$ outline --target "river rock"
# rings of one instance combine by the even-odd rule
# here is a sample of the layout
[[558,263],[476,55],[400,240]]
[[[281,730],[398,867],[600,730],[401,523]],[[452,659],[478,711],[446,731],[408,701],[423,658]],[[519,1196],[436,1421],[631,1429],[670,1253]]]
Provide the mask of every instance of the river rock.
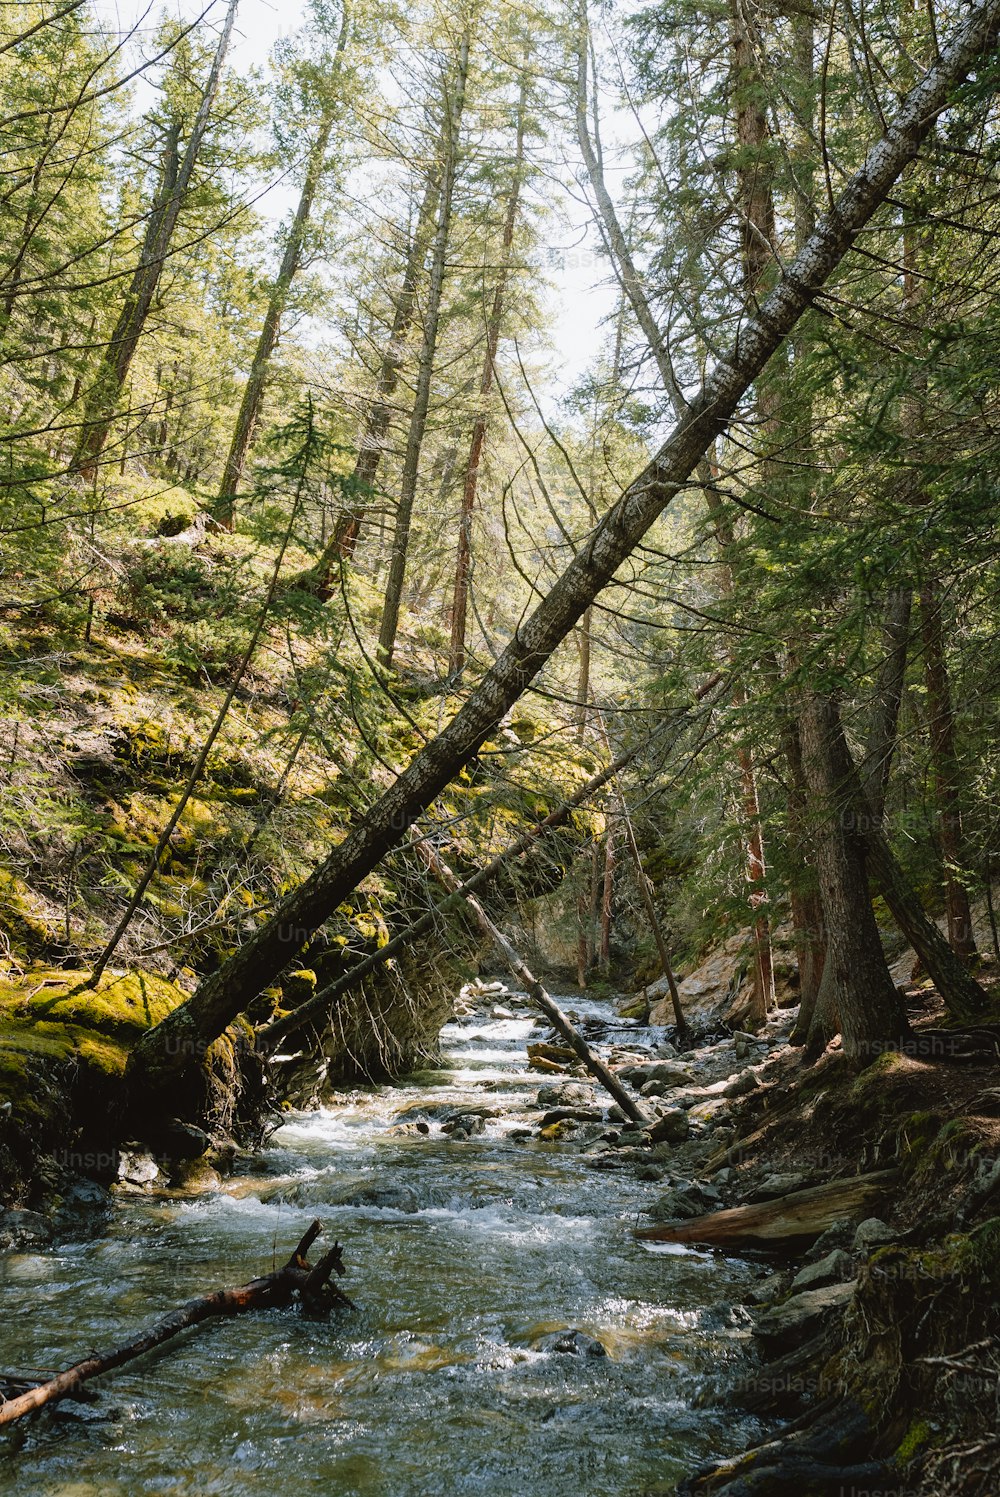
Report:
[[880,1247],[895,1243],[899,1240],[899,1234],[876,1216],[864,1220],[857,1226],[853,1239],[853,1251],[857,1254],[867,1254]]
[[855,1223],[847,1218],[835,1222],[824,1232],[804,1255],[804,1263],[812,1263],[820,1261],[835,1249],[849,1249],[853,1242],[855,1231]]
[[661,1060],[648,1063],[624,1066],[618,1072],[619,1079],[634,1087],[641,1089],[652,1083],[667,1088],[690,1084],[694,1078],[690,1069],[674,1062]]
[[592,1089],[580,1083],[564,1082],[564,1083],[547,1085],[540,1088],[536,1096],[537,1103],[541,1108],[568,1107],[590,1103],[593,1099]]
[[539,1338],[535,1344],[537,1350],[545,1352],[599,1358],[606,1357],[608,1353],[602,1342],[589,1334],[578,1329],[570,1328],[565,1330],[548,1334]]
[[741,1072],[724,1087],[723,1095],[728,1098],[736,1098],[748,1095],[761,1087],[761,1082],[753,1069],[747,1068]]
[[442,1126],[442,1132],[447,1135],[454,1141],[460,1141],[485,1132],[486,1123],[485,1119],[480,1113],[472,1113],[460,1116],[446,1122]]
[[568,1120],[579,1122],[603,1122],[603,1114],[597,1109],[578,1107],[557,1107],[545,1113],[539,1122],[541,1127]]
[[797,1293],[783,1303],[772,1307],[758,1316],[754,1325],[754,1335],[765,1344],[769,1353],[801,1342],[817,1331],[823,1322],[842,1311],[853,1297],[854,1283],[840,1283]]
[[121,1150],[116,1178],[120,1189],[142,1190],[156,1183],[161,1177],[159,1166],[151,1153],[138,1145]]
[[52,1238],[52,1231],[48,1220],[44,1215],[28,1210],[11,1209],[0,1211],[0,1250],[18,1250],[32,1247],[50,1242]]
[[808,1173],[791,1172],[770,1174],[746,1196],[747,1203],[766,1202],[808,1187],[813,1181],[814,1177]]
[[349,1190],[337,1199],[336,1204],[348,1207],[372,1207],[378,1209],[392,1209],[407,1214],[416,1213],[420,1208],[416,1192],[410,1187],[396,1183],[362,1185]]
[[720,1203],[721,1198],[716,1188],[699,1182],[682,1180],[676,1182],[672,1189],[659,1196],[646,1213],[656,1221],[687,1220],[712,1210]]
[[690,1127],[687,1115],[682,1109],[670,1109],[645,1129],[646,1136],[651,1144],[668,1143],[682,1143],[688,1138]]
[[831,1284],[846,1282],[854,1277],[854,1264],[850,1255],[841,1249],[835,1249],[817,1262],[805,1265],[796,1275],[792,1282],[791,1289],[794,1294],[805,1290],[821,1288]]

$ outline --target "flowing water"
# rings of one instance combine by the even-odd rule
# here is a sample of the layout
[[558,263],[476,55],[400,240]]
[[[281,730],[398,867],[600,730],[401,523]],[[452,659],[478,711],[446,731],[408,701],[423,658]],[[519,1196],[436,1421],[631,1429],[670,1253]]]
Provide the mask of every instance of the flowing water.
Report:
[[[209,1324],[163,1351],[108,1376],[95,1403],[65,1406],[39,1420],[23,1439],[0,1437],[0,1491],[43,1497],[211,1496],[282,1497],[459,1497],[616,1497],[669,1491],[679,1475],[705,1458],[737,1449],[750,1428],[728,1411],[698,1405],[699,1390],[741,1356],[745,1333],[725,1305],[742,1298],[756,1270],[689,1251],[650,1251],[630,1231],[652,1188],[620,1173],[593,1171],[573,1144],[531,1142],[509,1136],[539,1114],[533,1100],[543,1079],[527,1070],[525,1047],[533,1022],[526,1017],[456,1021],[442,1033],[444,1068],[317,1113],[290,1117],[266,1150],[218,1193],[179,1199],[132,1198],[120,1202],[100,1235],[0,1261],[1,1367],[20,1370],[63,1366],[92,1350],[115,1345],[184,1299],[222,1284],[240,1282],[284,1259],[314,1216],[345,1245],[346,1287],[358,1306],[320,1323],[280,1309]],[[398,1113],[420,1105],[430,1117],[476,1103],[498,1110],[482,1135],[454,1141],[432,1120],[428,1136],[393,1129]],[[601,1339],[609,1356],[570,1355],[538,1347],[545,1334],[571,1327]]]

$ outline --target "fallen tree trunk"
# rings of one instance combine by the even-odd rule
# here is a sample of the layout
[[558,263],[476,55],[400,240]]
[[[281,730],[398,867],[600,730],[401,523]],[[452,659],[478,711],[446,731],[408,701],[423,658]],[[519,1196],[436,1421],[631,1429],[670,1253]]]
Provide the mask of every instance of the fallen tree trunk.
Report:
[[[340,1244],[336,1244],[311,1267],[306,1255],[321,1231],[321,1224],[314,1220],[284,1267],[239,1286],[222,1289],[191,1300],[134,1339],[104,1354],[96,1353],[23,1393],[0,1401],[0,1425],[8,1424],[53,1402],[76,1395],[83,1384],[143,1355],[207,1319],[288,1304],[297,1294],[304,1308],[312,1312],[323,1311],[335,1303],[350,1304],[348,1298],[328,1282],[332,1273],[344,1274]],[[13,1378],[6,1384],[23,1383],[30,1380]]]
[[828,280],[906,166],[910,164],[958,84],[993,44],[1000,18],[1000,0],[981,0],[900,106],[899,111],[805,245],[788,265],[755,316],[742,320],[733,346],[722,356],[655,457],[593,529],[568,566],[444,730],[428,744],[319,867],[280,903],[276,914],[160,1024],[147,1031],[130,1055],[127,1084],[131,1097],[147,1108],[149,1097],[201,1062],[206,1048],[286,966],[337,907],[405,836],[407,831],[480,748],[687,481],[712,442],[725,429],[749,389]]
[[889,1191],[898,1177],[898,1171],[889,1170],[838,1180],[792,1193],[771,1201],[732,1208],[681,1222],[635,1229],[635,1237],[644,1241],[697,1244],[738,1250],[751,1247],[780,1248],[814,1240],[835,1223],[844,1219],[859,1219]]
[[[510,969],[523,985],[528,995],[544,1013],[590,1072],[609,1093],[628,1118],[642,1127],[653,1121],[640,1106],[635,1097],[590,1048],[552,997],[530,971],[523,959],[496,924],[492,921],[474,896],[465,893],[462,899],[479,927],[497,946]],[[457,876],[424,837],[414,837],[414,845],[433,873],[450,892],[455,893],[461,888]]]
[[[442,915],[460,906],[466,895],[479,891],[498,876],[509,862],[535,849],[545,835],[561,826],[574,810],[586,804],[649,746],[653,740],[646,740],[624,752],[591,778],[563,803],[485,866],[465,880],[440,904],[403,929],[385,945],[349,969],[290,1012],[277,1017],[257,1031],[258,1040],[271,1044],[306,1024],[323,1020],[328,1016],[336,1000],[370,973],[409,947],[413,941],[433,931]],[[717,671],[695,691],[695,703],[703,701],[725,678]],[[666,724],[680,725],[689,717],[690,707],[671,713]]]

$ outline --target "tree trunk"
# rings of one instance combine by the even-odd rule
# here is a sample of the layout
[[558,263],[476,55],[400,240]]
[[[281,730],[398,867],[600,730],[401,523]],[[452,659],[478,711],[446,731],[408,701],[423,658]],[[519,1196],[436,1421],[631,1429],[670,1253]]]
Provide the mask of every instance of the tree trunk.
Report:
[[928,716],[928,724],[940,846],[943,863],[943,877],[949,941],[953,951],[964,961],[973,961],[978,953],[972,925],[970,902],[963,878],[966,858],[961,814],[960,773],[955,743],[955,724],[943,636],[940,585],[929,581],[921,589],[920,606]]
[[195,1298],[129,1342],[105,1354],[94,1353],[62,1373],[15,1397],[0,1399],[0,1427],[50,1404],[74,1395],[88,1381],[140,1357],[207,1319],[289,1304],[297,1294],[306,1310],[313,1313],[334,1303],[350,1304],[346,1297],[328,1283],[332,1273],[344,1273],[339,1243],[311,1267],[305,1257],[321,1230],[321,1223],[314,1221],[287,1262],[279,1269],[237,1287],[223,1289]]
[[209,123],[233,29],[239,0],[230,1],[205,87],[182,158],[178,158],[181,122],[172,125],[168,137],[160,190],[150,214],[141,255],[110,341],[104,353],[89,400],[74,465],[84,478],[92,478],[107,440],[118,402],[147,319]]
[[[844,738],[838,708],[831,697],[810,691],[805,697],[799,719],[805,777],[808,786],[827,943],[824,983],[830,985],[845,1053],[853,1061],[868,1062],[900,1040],[906,1019],[888,969],[872,907],[865,862],[865,837],[853,814],[855,773]],[[813,1027],[822,1019],[818,1004]]]
[[791,1044],[805,1044],[819,993],[826,956],[826,944],[822,905],[808,830],[808,793],[802,761],[801,740],[797,721],[791,719],[783,726],[782,746],[789,773],[787,804],[787,834],[796,864],[791,879],[790,898],[794,943],[799,975],[800,1006],[795,1026],[790,1037]]
[[449,675],[458,678],[465,666],[469,581],[471,566],[471,543],[472,517],[475,509],[480,465],[489,421],[488,401],[492,390],[513,247],[523,173],[527,76],[522,74],[516,117],[516,142],[512,182],[502,231],[500,267],[486,330],[486,346],[480,383],[480,408],[475,418],[463,490],[450,621]]
[[[642,1127],[651,1121],[632,1092],[627,1089],[589,1047],[542,985],[532,974],[518,953],[502,932],[486,914],[478,900],[469,893],[462,898],[477,924],[499,949],[512,973],[522,982],[528,995],[545,1014],[591,1073],[609,1093],[628,1118]],[[426,839],[418,838],[413,841],[435,875],[450,892],[457,893],[460,887],[457,877]]]
[[[310,152],[302,188],[275,283],[270,295],[217,497],[212,515],[225,529],[232,530],[234,520],[234,506],[244,475],[246,464],[257,433],[271,358],[279,336],[280,326],[294,279],[300,267],[305,238],[315,198],[323,173],[336,113],[336,105],[329,101],[320,120],[316,138]],[[337,77],[347,42],[351,13],[344,3],[332,76]]]
[[880,824],[884,815],[885,799],[898,733],[898,721],[904,683],[909,642],[912,591],[908,586],[892,590],[887,601],[883,627],[883,653],[876,681],[875,696],[869,721],[865,757],[859,768],[860,777],[874,817]]
[[206,1039],[213,1040],[282,969],[355,887],[405,835],[408,827],[474,755],[677,493],[735,412],[747,389],[790,332],[918,149],[955,88],[993,42],[1000,19],[1000,0],[985,0],[958,28],[938,59],[904,100],[891,124],[754,317],[741,324],[735,345],[724,355],[652,461],[608,511],[450,723],[418,755],[323,863],[282,901],[275,915],[165,1020],[145,1034],[131,1054],[128,1077],[133,1097],[147,1098],[200,1060]]
[[387,667],[392,663],[406,571],[411,523],[417,488],[420,460],[430,401],[430,390],[437,342],[459,152],[461,119],[464,108],[469,65],[471,19],[467,19],[460,42],[453,83],[450,79],[444,97],[445,128],[441,193],[433,249],[413,407],[410,420],[391,547],[389,569],[378,642],[379,663]]
[[439,170],[435,166],[427,180],[407,254],[401,282],[394,306],[391,329],[382,357],[376,389],[376,397],[369,408],[351,480],[351,486],[359,501],[338,517],[331,541],[318,562],[316,569],[318,595],[325,600],[332,596],[340,559],[349,560],[354,554],[365,513],[366,498],[376,479],[392,414],[392,403],[404,360],[406,340],[414,319],[417,289],[438,208],[441,185]]

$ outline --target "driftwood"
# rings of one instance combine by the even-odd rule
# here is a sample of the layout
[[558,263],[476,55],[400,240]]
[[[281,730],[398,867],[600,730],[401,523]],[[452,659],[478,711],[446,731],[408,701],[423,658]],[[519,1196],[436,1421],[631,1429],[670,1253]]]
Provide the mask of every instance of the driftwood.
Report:
[[697,1244],[732,1249],[753,1248],[782,1248],[815,1239],[840,1220],[861,1218],[892,1186],[898,1178],[898,1170],[888,1170],[835,1181],[795,1192],[770,1201],[728,1209],[680,1222],[636,1229],[635,1236],[644,1241]]
[[[528,996],[543,1012],[589,1071],[609,1093],[628,1118],[642,1127],[652,1122],[634,1096],[588,1045],[540,982],[533,975],[520,955],[500,929],[489,917],[478,900],[470,894],[463,893],[464,903],[480,928],[497,946],[511,971],[522,983]],[[433,874],[450,893],[459,893],[461,886],[458,877],[443,860],[427,839],[414,829],[413,844]]]
[[[338,1242],[312,1266],[306,1256],[321,1230],[320,1222],[313,1222],[284,1266],[240,1286],[222,1289],[193,1299],[132,1340],[104,1354],[95,1353],[62,1372],[11,1397],[0,1394],[0,1425],[8,1424],[55,1401],[77,1396],[85,1382],[139,1357],[206,1319],[287,1304],[297,1295],[306,1311],[321,1314],[336,1304],[351,1305],[346,1295],[329,1282],[331,1274],[343,1275],[342,1250]],[[1,1385],[12,1391],[24,1387],[32,1380],[13,1375]]]

